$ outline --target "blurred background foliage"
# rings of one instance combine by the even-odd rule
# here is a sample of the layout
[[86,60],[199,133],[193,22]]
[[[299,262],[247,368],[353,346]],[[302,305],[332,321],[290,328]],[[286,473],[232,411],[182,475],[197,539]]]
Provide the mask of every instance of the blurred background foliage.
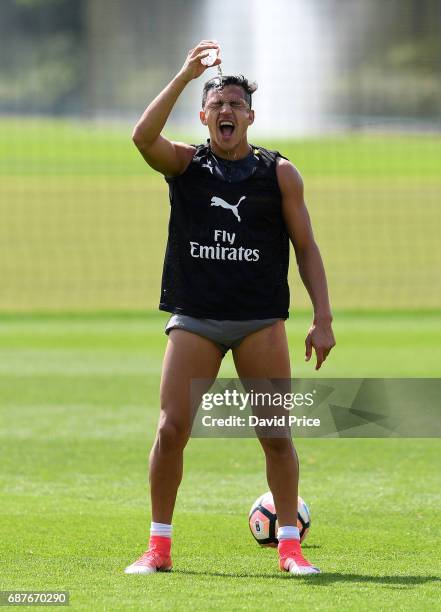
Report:
[[[0,57],[0,112],[63,114],[94,114],[105,111],[131,114],[139,106],[139,92],[154,93],[163,84],[166,74],[177,68],[176,57],[182,58],[189,30],[201,19],[201,3],[193,0],[178,0],[160,3],[146,0],[2,0],[0,27],[2,50]],[[437,0],[319,0],[319,9],[329,17],[332,30],[329,36],[338,40],[337,57],[328,104],[328,112],[366,115],[439,116],[441,109],[441,3]],[[173,36],[167,36],[167,28],[177,23],[179,28],[173,26]],[[268,29],[272,25],[269,12]]]

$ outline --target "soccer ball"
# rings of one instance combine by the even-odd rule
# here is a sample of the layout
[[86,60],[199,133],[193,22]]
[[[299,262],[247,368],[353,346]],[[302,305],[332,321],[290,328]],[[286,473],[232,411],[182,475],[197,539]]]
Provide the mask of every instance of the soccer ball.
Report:
[[[263,546],[267,546],[276,547],[278,543],[277,536],[278,524],[272,492],[268,492],[256,499],[251,508],[249,514],[249,525],[252,535],[258,543]],[[302,498],[298,496],[298,513],[297,526],[299,529],[301,542],[305,539],[311,524],[311,520],[308,507]]]

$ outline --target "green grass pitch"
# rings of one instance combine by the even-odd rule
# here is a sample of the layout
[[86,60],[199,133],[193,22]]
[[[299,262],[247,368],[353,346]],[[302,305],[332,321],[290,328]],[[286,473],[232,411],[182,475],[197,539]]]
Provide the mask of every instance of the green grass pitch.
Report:
[[[312,528],[304,547],[307,556],[324,570],[324,575],[297,579],[278,573],[275,550],[258,548],[248,531],[247,512],[256,495],[267,490],[262,454],[255,440],[191,440],[186,452],[186,468],[175,515],[174,572],[149,576],[125,576],[122,569],[144,550],[150,518],[146,470],[147,454],[156,428],[160,366],[166,339],[162,331],[167,316],[155,314],[143,316],[0,316],[1,478],[1,590],[69,589],[72,609],[92,610],[244,610],[273,608],[287,610],[439,609],[440,566],[439,439],[299,440],[297,445],[301,461],[301,494],[311,506]],[[339,345],[318,376],[439,376],[441,328],[436,313],[337,314],[335,326]],[[310,316],[300,314],[291,318],[288,327],[294,375],[314,375],[312,366],[303,362],[303,340]],[[234,375],[233,364],[229,355],[222,365],[221,376]]]

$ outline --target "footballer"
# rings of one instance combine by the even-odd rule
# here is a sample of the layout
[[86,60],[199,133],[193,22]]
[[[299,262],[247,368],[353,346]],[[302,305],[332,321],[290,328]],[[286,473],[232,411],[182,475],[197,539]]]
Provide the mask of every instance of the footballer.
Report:
[[[133,140],[146,162],[164,176],[169,186],[171,209],[159,308],[171,314],[165,329],[168,339],[163,363],[160,387],[160,413],[156,438],[150,456],[149,476],[151,495],[152,517],[148,550],[124,571],[129,574],[147,574],[171,569],[172,520],[175,502],[183,471],[183,452],[190,435],[193,416],[190,400],[190,381],[195,378],[215,380],[225,354],[230,348],[239,378],[270,379],[291,379],[291,373],[285,322],[289,315],[289,288],[288,284],[289,242],[293,243],[300,275],[311,299],[314,315],[305,343],[307,360],[316,352],[316,371],[320,368],[335,344],[325,271],[304,200],[302,179],[296,168],[278,152],[248,143],[247,132],[254,119],[251,97],[257,87],[242,76],[218,76],[206,82],[203,89],[200,119],[210,132],[207,142],[197,146],[168,140],[161,133],[179,96],[190,81],[201,76],[208,67],[200,62],[215,50],[217,58],[213,65],[221,64],[218,42],[204,39],[189,52],[181,70],[147,108],[134,128]],[[298,458],[290,436],[258,438],[265,454],[267,479],[274,499],[279,524],[278,535],[279,570],[296,575],[314,574],[320,571],[303,556],[297,526]],[[275,113],[280,102],[278,91],[274,92]]]

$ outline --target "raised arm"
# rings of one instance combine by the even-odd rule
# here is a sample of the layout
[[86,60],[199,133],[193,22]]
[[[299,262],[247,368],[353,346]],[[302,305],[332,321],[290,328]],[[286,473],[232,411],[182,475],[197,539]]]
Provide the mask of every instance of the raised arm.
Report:
[[317,357],[316,370],[320,368],[335,343],[332,327],[332,316],[328,293],[325,271],[319,249],[315,241],[309,216],[304,199],[303,182],[298,170],[288,161],[279,157],[277,168],[277,176],[282,195],[282,205],[284,218],[290,238],[294,247],[300,275],[311,299],[314,311],[314,319],[305,341],[306,350],[305,358],[308,362],[311,357],[313,347]]
[[[216,41],[203,40],[194,48],[189,51],[184,65],[175,77],[151,103],[144,112],[134,128],[132,139],[148,164],[154,169],[167,176],[175,176],[181,174],[190,162],[195,150],[192,146],[184,143],[171,141],[164,137],[161,133],[172,110],[179,96],[190,81],[198,77],[208,68],[200,60],[208,54],[208,50],[213,48],[218,49],[218,45]],[[214,65],[221,63],[220,57]]]

